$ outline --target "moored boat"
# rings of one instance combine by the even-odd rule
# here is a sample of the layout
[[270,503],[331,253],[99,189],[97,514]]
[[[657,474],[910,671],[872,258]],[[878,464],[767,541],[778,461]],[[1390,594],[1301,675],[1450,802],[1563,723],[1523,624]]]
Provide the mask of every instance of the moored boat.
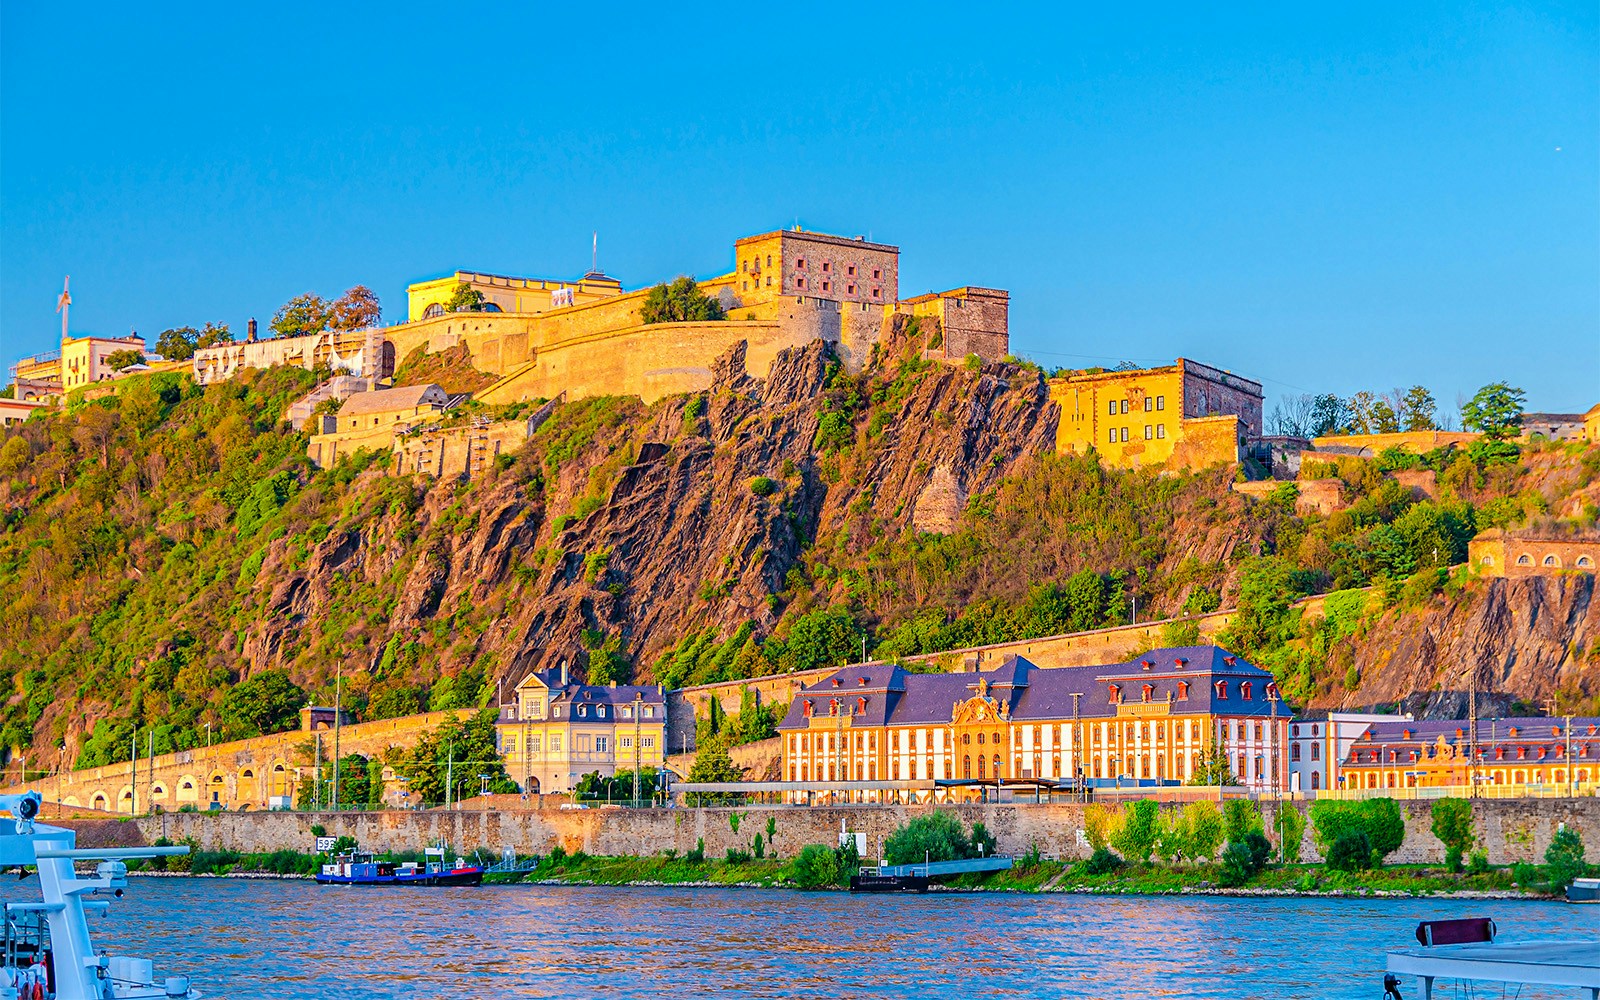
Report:
[[1571,903],[1600,903],[1600,878],[1579,878],[1566,888],[1566,900]]
[[335,857],[334,863],[323,865],[315,880],[320,884],[349,885],[450,886],[476,886],[482,883],[485,871],[481,866],[467,864],[465,860],[458,857],[452,863],[447,860],[447,848],[426,848],[423,863],[379,860],[372,852],[352,852]]

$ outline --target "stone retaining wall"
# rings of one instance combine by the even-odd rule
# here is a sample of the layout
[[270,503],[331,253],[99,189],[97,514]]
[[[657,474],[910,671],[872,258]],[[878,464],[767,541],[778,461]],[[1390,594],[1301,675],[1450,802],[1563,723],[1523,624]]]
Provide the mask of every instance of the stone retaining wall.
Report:
[[[873,846],[910,818],[935,808],[927,806],[845,806],[837,807],[788,807],[629,809],[616,808],[344,813],[265,813],[169,814],[121,824],[131,842],[193,838],[202,848],[262,852],[283,848],[311,849],[313,824],[322,826],[330,836],[351,835],[369,850],[412,849],[443,839],[461,849],[514,847],[519,853],[543,854],[556,846],[592,854],[652,854],[671,849],[685,854],[703,838],[707,856],[719,857],[732,847],[747,849],[755,832],[765,833],[769,817],[774,821],[779,856],[791,856],[807,843],[835,843],[841,827],[865,833]],[[1479,801],[1474,804],[1475,826],[1493,864],[1541,860],[1560,823],[1578,830],[1592,861],[1600,860],[1600,798]],[[996,837],[1001,851],[1019,853],[1036,844],[1042,853],[1076,859],[1088,854],[1083,836],[1083,805],[1012,803],[939,807],[955,810],[966,824],[981,820]],[[1402,801],[1408,829],[1403,847],[1388,859],[1396,863],[1441,863],[1445,849],[1431,834],[1430,802]],[[1308,822],[1301,856],[1317,860]],[[1306,809],[1306,803],[1285,803],[1285,808]],[[739,817],[737,834],[729,820]]]

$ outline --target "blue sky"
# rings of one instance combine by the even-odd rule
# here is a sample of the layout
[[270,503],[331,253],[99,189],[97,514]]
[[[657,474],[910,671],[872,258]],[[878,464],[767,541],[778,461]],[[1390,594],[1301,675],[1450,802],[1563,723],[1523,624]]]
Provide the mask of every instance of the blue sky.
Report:
[[730,270],[734,237],[794,224],[899,244],[903,295],[970,282],[1010,289],[1012,348],[1048,366],[1196,358],[1263,379],[1269,394],[1428,385],[1447,408],[1485,382],[1504,378],[1527,389],[1530,409],[1583,410],[1600,398],[1600,22],[1594,2],[1525,6],[1448,3],[993,7],[682,9],[609,5],[426,7],[399,4],[92,6],[19,1],[0,5],[0,357],[52,349],[61,276],[72,274],[74,331],[154,335],[167,326],[266,319],[293,294],[367,284],[381,295],[389,321],[403,318],[405,284],[459,267],[552,276],[581,274],[598,229],[603,267],[631,288],[685,272],[706,276]]

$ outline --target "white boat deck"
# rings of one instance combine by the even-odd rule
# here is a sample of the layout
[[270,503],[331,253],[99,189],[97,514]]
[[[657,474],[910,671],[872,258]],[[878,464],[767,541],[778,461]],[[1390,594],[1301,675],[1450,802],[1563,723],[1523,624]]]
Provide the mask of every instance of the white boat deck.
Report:
[[1422,982],[1424,1000],[1431,1000],[1435,978],[1483,980],[1508,983],[1573,987],[1587,991],[1590,1000],[1600,1000],[1600,941],[1541,941],[1508,943],[1477,943],[1408,948],[1387,953],[1387,972],[1417,976]]

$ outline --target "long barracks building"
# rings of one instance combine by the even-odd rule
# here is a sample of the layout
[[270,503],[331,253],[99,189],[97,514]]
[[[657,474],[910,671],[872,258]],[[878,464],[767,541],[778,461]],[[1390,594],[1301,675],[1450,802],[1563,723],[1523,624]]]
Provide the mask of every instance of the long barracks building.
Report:
[[[785,780],[802,782],[919,781],[949,782],[922,796],[941,800],[977,797],[978,783],[1082,781],[1089,785],[1186,783],[1220,744],[1238,781],[1254,791],[1288,790],[1285,747],[1291,710],[1282,704],[1271,675],[1218,646],[1162,648],[1122,664],[1045,669],[1012,655],[993,671],[919,675],[888,664],[845,667],[796,696],[780,726]],[[871,801],[880,793],[860,790],[844,794]]]

